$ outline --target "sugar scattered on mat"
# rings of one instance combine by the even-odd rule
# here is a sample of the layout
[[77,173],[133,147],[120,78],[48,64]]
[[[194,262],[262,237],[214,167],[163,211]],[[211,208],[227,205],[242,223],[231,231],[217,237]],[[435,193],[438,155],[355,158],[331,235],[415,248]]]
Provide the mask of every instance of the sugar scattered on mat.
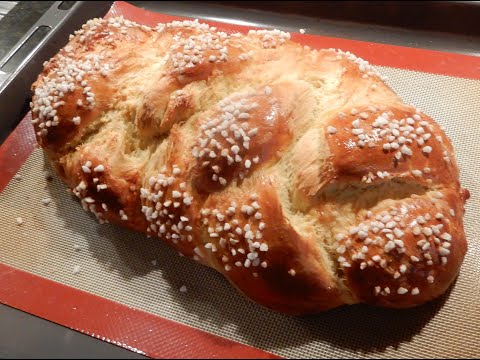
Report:
[[52,175],[49,173],[51,172],[45,171],[42,173],[44,174],[44,178],[49,181],[52,180]]

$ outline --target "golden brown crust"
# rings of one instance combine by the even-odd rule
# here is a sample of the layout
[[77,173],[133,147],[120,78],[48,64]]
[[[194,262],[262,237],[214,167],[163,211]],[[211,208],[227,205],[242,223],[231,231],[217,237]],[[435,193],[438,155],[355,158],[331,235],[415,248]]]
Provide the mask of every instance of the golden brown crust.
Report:
[[237,187],[209,196],[200,217],[208,220],[202,223],[203,236],[213,247],[208,246],[207,255],[211,264],[220,271],[240,290],[256,301],[275,310],[295,314],[325,310],[341,305],[341,299],[335,276],[324,269],[329,266],[323,260],[314,238],[314,232],[307,228],[301,233],[290,223],[283,210],[276,187],[278,180],[272,175],[267,175],[247,180],[245,186],[246,191]]
[[221,272],[236,287],[254,301],[275,310],[295,314],[323,311],[343,304],[363,302],[381,306],[401,308],[418,305],[441,295],[455,279],[467,249],[462,220],[468,192],[461,188],[451,142],[433,120],[414,107],[405,105],[367,62],[341,50],[311,50],[289,41],[290,34],[275,30],[250,31],[248,35],[227,34],[195,21],[175,22],[152,29],[120,18],[90,20],[45,67],[35,84],[32,107],[33,121],[39,142],[65,182],[80,199],[85,210],[92,211],[101,222],[108,221],[162,239],[185,255]]
[[456,276],[456,272],[466,252],[466,243],[461,222],[459,224],[457,212],[463,211],[447,200],[455,196],[449,192],[446,199],[416,196],[407,200],[376,209],[368,217],[357,219],[361,222],[339,234],[343,236],[336,246],[340,267],[339,271],[344,274],[348,286],[359,301],[390,307],[409,307],[421,304],[441,295]]
[[[330,121],[326,122],[324,130],[327,134],[329,127],[334,127],[339,130],[334,134],[327,135],[327,144],[332,154],[332,164],[337,177],[351,181],[360,180],[367,183],[373,183],[391,178],[400,178],[406,181],[413,181],[423,185],[434,184],[439,185],[449,184],[458,179],[458,170],[455,164],[450,161],[450,156],[452,149],[450,142],[433,120],[424,114],[416,113],[415,109],[399,104],[394,109],[379,105],[381,110],[374,106],[341,109],[344,116],[337,115]],[[378,175],[379,171],[387,174]]]

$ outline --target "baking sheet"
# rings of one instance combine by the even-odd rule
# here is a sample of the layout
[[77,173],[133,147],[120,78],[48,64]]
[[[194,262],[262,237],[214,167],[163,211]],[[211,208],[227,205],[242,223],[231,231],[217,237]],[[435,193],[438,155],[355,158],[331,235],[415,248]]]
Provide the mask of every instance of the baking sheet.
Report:
[[[306,317],[290,317],[274,313],[246,300],[216,272],[184,258],[159,241],[109,225],[99,225],[90,214],[83,211],[76,199],[67,193],[65,187],[54,174],[51,181],[45,180],[44,171],[51,171],[41,150],[35,150],[19,172],[21,179],[13,179],[0,196],[0,262],[106,298],[240,342],[287,357],[474,357],[479,355],[480,313],[480,267],[478,261],[480,251],[478,214],[480,210],[480,188],[477,176],[480,172],[480,135],[478,128],[480,81],[381,67],[381,72],[389,77],[390,85],[408,102],[413,102],[438,121],[452,138],[462,173],[462,182],[473,194],[468,203],[465,220],[469,249],[459,278],[452,290],[438,301],[416,309],[397,311],[360,306],[345,307],[323,314]],[[24,224],[20,226],[16,224],[16,217],[22,217]],[[52,199],[48,207],[41,202],[47,198]],[[178,291],[183,284],[189,290],[185,293]],[[76,266],[80,266],[80,273],[73,273]],[[423,84],[413,88],[410,84]]]

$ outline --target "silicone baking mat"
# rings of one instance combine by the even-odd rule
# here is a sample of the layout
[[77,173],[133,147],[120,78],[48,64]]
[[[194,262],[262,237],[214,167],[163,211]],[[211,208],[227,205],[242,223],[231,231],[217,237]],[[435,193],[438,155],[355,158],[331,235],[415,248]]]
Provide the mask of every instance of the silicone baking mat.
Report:
[[[480,353],[480,231],[478,216],[480,212],[480,136],[478,115],[480,111],[480,60],[473,57],[353,41],[296,34],[295,40],[317,47],[334,47],[352,51],[378,65],[392,87],[407,102],[413,102],[442,125],[453,141],[461,169],[463,186],[470,190],[472,197],[468,202],[465,220],[469,249],[460,276],[449,292],[439,300],[416,309],[397,311],[361,306],[343,307],[326,313],[305,317],[292,317],[274,313],[248,301],[214,271],[179,256],[162,242],[109,225],[100,225],[84,211],[49,167],[41,150],[33,150],[35,141],[28,116],[0,148],[0,234],[0,302],[153,357],[323,357],[346,358],[371,357],[477,357]],[[119,15],[148,25],[172,20],[173,17],[148,12],[119,1],[108,14]],[[216,24],[220,28],[243,32],[242,27]],[[23,225],[17,225],[17,217],[22,217]],[[187,292],[179,291],[185,285]]]

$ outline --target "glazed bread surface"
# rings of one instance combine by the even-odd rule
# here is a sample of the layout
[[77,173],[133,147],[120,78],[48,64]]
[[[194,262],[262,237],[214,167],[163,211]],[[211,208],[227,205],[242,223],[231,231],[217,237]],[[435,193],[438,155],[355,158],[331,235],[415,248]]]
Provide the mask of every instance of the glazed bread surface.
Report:
[[111,222],[164,240],[182,254],[217,270],[249,298],[273,310],[295,314],[319,312],[345,304],[364,303],[401,309],[422,304],[443,294],[457,276],[467,248],[462,219],[468,191],[462,188],[451,142],[436,122],[413,105],[406,105],[384,82],[370,64],[350,53],[334,49],[314,50],[291,41],[290,34],[277,30],[253,30],[246,34],[228,34],[196,21],[175,22],[151,28],[120,18],[90,20],[53,59],[45,63],[43,72],[33,86],[32,114],[37,140],[66,184],[100,222]]

